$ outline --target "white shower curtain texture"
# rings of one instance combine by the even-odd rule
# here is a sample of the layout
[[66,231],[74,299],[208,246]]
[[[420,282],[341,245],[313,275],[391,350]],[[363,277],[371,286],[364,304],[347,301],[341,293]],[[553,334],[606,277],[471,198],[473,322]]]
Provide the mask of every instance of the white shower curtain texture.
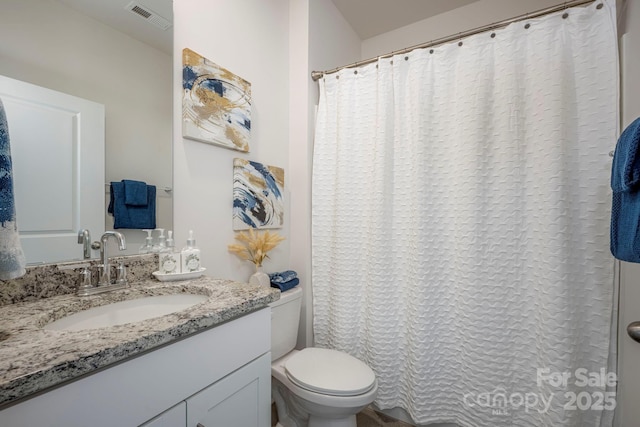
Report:
[[597,9],[596,4],[569,10],[565,20],[560,13],[513,24],[494,33],[483,33],[454,43],[387,58],[356,70],[346,69],[321,79],[314,153],[312,219],[314,329],[316,345],[347,351],[369,364],[377,374],[379,389],[376,403],[379,408],[403,407],[417,423],[450,422],[463,426],[610,426],[612,398],[602,380],[583,384],[585,376],[608,372],[613,302],[613,261],[608,251],[610,151],[616,143],[618,116],[618,75],[614,0]]

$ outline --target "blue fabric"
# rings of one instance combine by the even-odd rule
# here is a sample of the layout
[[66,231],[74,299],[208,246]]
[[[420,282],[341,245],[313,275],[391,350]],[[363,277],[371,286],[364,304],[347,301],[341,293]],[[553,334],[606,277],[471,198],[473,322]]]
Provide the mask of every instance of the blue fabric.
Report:
[[124,203],[129,206],[147,206],[148,202],[148,192],[147,185],[145,182],[130,180],[121,180],[124,185],[124,196],[125,198]]
[[626,128],[621,135],[617,143],[613,160],[612,170],[611,185],[614,192],[627,192],[639,189],[640,179],[640,118],[638,118]]
[[284,283],[294,279],[297,277],[297,273],[295,271],[291,270],[287,270],[287,271],[272,273],[269,274],[271,282],[274,283]]
[[148,202],[146,206],[130,206],[125,203],[125,191],[123,182],[111,182],[110,201],[108,208],[108,212],[114,216],[114,229],[126,228],[127,229],[156,229],[156,187],[152,185],[147,185],[147,198]]
[[0,280],[10,280],[24,275],[26,271],[25,267],[26,261],[20,242],[16,219],[15,203],[13,187],[12,170],[12,164],[9,132],[4,105],[0,99]]
[[640,121],[639,117],[624,130],[617,143],[612,166],[611,185],[613,191],[610,234],[610,250],[614,257],[624,261],[640,263]]
[[295,278],[293,279],[283,283],[277,283],[271,282],[271,287],[277,288],[284,292],[293,288],[299,284],[299,278]]

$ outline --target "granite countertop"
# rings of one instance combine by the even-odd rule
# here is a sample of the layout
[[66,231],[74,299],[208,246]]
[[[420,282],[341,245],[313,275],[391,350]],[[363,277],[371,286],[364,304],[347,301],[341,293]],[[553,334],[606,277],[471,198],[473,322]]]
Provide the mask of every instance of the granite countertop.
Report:
[[[212,327],[264,307],[278,299],[280,294],[277,289],[224,280],[203,277],[198,279],[175,282],[162,282],[147,280],[132,284],[130,288],[87,297],[78,297],[74,295],[62,295],[31,302],[23,302],[0,307],[0,408],[32,394],[63,383],[138,354]],[[110,327],[72,331],[43,330],[43,326],[53,321],[88,308],[146,296],[174,294],[176,293],[202,294],[210,296],[206,301],[179,312],[138,322]]]

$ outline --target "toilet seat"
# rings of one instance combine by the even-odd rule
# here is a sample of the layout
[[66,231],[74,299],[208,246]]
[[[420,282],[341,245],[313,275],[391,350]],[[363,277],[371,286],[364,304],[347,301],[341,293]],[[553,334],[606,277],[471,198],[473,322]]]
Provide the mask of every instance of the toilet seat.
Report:
[[375,374],[367,365],[354,357],[339,351],[320,348],[305,348],[288,359],[284,365],[286,375],[291,382],[304,389],[317,393],[336,396],[356,396],[367,392],[375,386]]

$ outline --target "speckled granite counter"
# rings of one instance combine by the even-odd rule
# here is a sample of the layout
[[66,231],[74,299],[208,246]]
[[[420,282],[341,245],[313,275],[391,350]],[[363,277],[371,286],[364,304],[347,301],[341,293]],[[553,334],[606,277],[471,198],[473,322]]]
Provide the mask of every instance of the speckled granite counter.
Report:
[[[128,289],[83,298],[72,295],[62,295],[33,301],[0,306],[0,408],[17,400],[147,351],[259,309],[279,298],[279,290],[225,280],[203,277],[198,279],[176,282],[161,282],[146,280],[134,284]],[[183,311],[139,322],[106,328],[90,329],[79,331],[50,331],[41,329],[44,325],[67,315],[92,307],[145,296],[171,294],[175,293],[203,294],[210,296],[206,301]]]

